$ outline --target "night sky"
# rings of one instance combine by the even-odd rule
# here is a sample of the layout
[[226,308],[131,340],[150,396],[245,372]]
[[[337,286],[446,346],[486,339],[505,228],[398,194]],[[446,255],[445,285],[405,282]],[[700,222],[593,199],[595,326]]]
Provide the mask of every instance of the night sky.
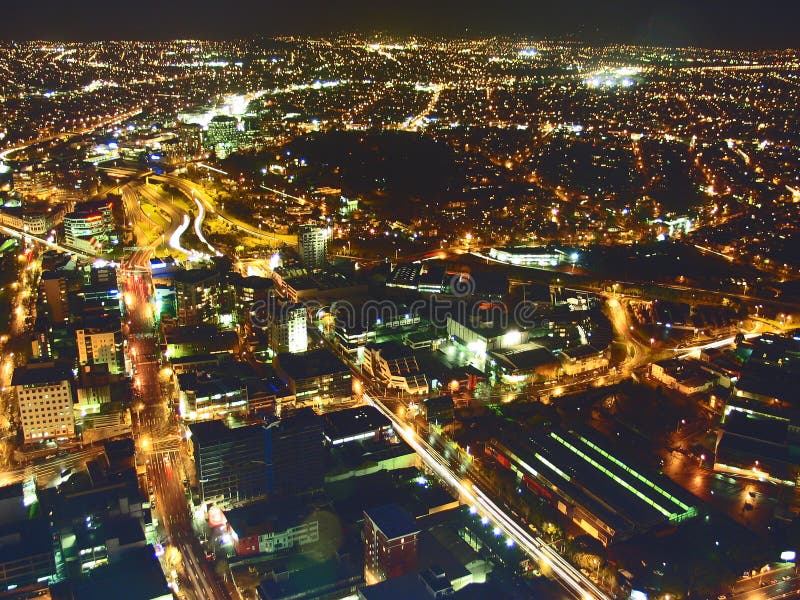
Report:
[[103,39],[166,39],[187,38],[226,39],[290,33],[321,34],[344,31],[380,31],[405,34],[473,36],[504,33],[595,42],[629,42],[670,45],[694,45],[714,47],[800,47],[800,0],[674,0],[658,2],[650,0],[226,0],[5,0],[0,37],[12,39],[90,40]]

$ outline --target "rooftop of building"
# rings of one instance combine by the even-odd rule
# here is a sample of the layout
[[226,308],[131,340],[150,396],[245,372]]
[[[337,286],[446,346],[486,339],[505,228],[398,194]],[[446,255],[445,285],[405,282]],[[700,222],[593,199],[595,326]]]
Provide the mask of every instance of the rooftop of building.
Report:
[[795,428],[800,427],[800,410],[770,403],[766,403],[751,399],[734,395],[731,395],[726,402],[726,415],[734,411],[741,411],[746,413],[768,418],[789,422]]
[[[283,432],[289,433],[295,431],[311,428],[322,428],[322,418],[310,407],[303,407],[287,413],[279,420],[269,426],[276,427]],[[322,439],[320,435],[320,444],[322,444]]]
[[333,447],[328,455],[329,474],[334,476],[347,471],[361,468],[369,464],[374,464],[406,456],[415,456],[414,450],[404,442],[393,443],[384,438],[378,439],[369,437],[354,443],[345,443]]
[[192,441],[200,445],[217,442],[229,438],[240,438],[248,434],[259,434],[263,430],[263,426],[259,424],[245,425],[238,427],[229,427],[226,420],[209,420],[189,424]]
[[172,597],[172,592],[168,584],[155,553],[153,546],[148,545],[143,548],[132,549],[123,554],[116,562],[94,569],[90,578],[73,582],[72,593],[73,600],[105,600],[110,597],[119,600],[158,600]]
[[391,286],[400,287],[416,288],[419,280],[422,267],[420,264],[413,263],[411,264],[400,264],[391,273],[387,280],[387,285]]
[[634,528],[647,528],[664,521],[690,516],[696,512],[694,499],[665,476],[657,474],[636,465],[627,459],[616,456],[606,449],[604,441],[589,432],[555,430],[537,432],[529,437],[526,445],[513,441],[508,441],[513,451],[533,470],[558,487],[564,493],[619,531]]
[[114,314],[94,314],[82,316],[80,323],[76,325],[76,330],[81,330],[91,334],[102,333],[112,333],[121,331],[121,320],[119,316]]
[[323,427],[326,438],[332,441],[347,438],[389,427],[391,422],[374,407],[368,405],[324,413],[323,418]]
[[235,272],[231,272],[227,274],[227,276],[229,282],[236,287],[244,289],[261,290],[271,290],[274,286],[274,281],[270,278],[261,277],[253,275],[247,276],[243,276]]
[[25,202],[25,205],[15,206],[6,204],[0,207],[0,210],[5,213],[12,215],[25,216],[30,216],[46,214],[52,212],[52,207],[46,202]]
[[286,353],[278,354],[276,358],[276,366],[294,380],[343,373],[349,373],[349,369],[345,363],[328,349],[323,348],[298,354]]
[[46,270],[42,272],[40,279],[43,280],[55,280],[74,276],[74,271],[56,270]]
[[780,475],[780,473],[770,473],[780,462],[784,465],[796,464],[797,460],[794,452],[792,452],[789,446],[778,444],[763,440],[731,434],[724,431],[716,447],[715,463],[725,463],[733,456],[737,460],[747,461],[747,468],[755,467],[753,473],[757,473],[759,460],[769,464],[760,466],[771,475]]
[[22,482],[19,482],[0,487],[0,500],[12,499],[22,497],[23,495],[23,486]]
[[770,360],[775,361],[781,358],[788,358],[793,357],[796,359],[800,358],[800,340],[796,335],[791,333],[787,334],[765,333],[759,337],[748,342],[753,351],[751,355],[751,360]]
[[741,436],[763,441],[770,444],[782,445],[787,442],[789,426],[788,421],[752,416],[742,411],[732,411],[726,415],[722,428],[728,434]]
[[52,536],[50,532],[50,522],[45,519],[38,518],[0,525],[0,564],[12,561],[22,560],[27,557],[51,553],[53,552]]
[[388,539],[394,539],[407,536],[411,536],[419,533],[420,529],[414,518],[404,509],[399,505],[395,503],[392,503],[364,510],[365,514]]
[[99,520],[91,519],[74,527],[73,532],[75,536],[74,544],[78,549],[85,548],[90,548],[106,544],[108,540],[116,539],[121,547],[145,544],[145,535],[141,520],[137,518],[127,517],[120,517]]
[[448,319],[458,323],[472,332],[488,340],[510,333],[516,337],[519,344],[520,339],[516,334],[524,329],[513,320],[513,315],[509,315],[505,306],[497,303],[477,302],[470,308],[453,316],[448,315]]
[[176,270],[173,274],[173,279],[176,283],[187,284],[197,284],[217,278],[220,274],[218,270],[214,268],[207,268],[182,269]]
[[73,376],[72,372],[68,365],[54,361],[37,361],[31,360],[24,366],[15,367],[13,374],[11,384],[12,386],[53,384],[72,380]]
[[352,288],[359,285],[358,279],[355,273],[348,273],[328,267],[321,271],[311,272],[304,268],[289,268],[281,267],[276,271],[287,284],[297,291],[304,290],[332,290],[348,288]]
[[342,590],[363,585],[363,569],[349,561],[343,560],[331,559],[291,573],[288,578],[263,580],[257,589],[258,597],[264,600],[277,600],[292,599],[302,597],[312,597],[313,592],[319,590],[329,592],[338,588],[337,583],[341,584]]
[[206,398],[217,396],[222,397],[241,392],[246,390],[246,386],[240,377],[215,375],[204,373],[189,372],[177,374],[178,386],[182,392],[189,392],[193,394],[198,398]]
[[589,344],[583,344],[581,345],[563,349],[560,354],[562,354],[570,359],[578,360],[599,355],[603,353],[603,350],[596,347],[596,346]]
[[232,509],[224,511],[229,526],[236,534],[239,539],[252,536],[282,531],[295,527],[313,518],[314,510],[296,502],[290,503],[277,503],[272,500],[263,500]]
[[232,339],[238,339],[238,334],[234,331],[219,331],[215,325],[207,323],[196,325],[178,326],[164,333],[166,344],[176,344],[193,343],[229,337]]
[[422,402],[429,410],[435,410],[450,409],[454,408],[454,403],[453,398],[449,395],[442,395],[440,396],[432,397],[424,399]]
[[80,387],[94,387],[108,385],[110,381],[109,365],[106,363],[94,363],[90,364],[81,365],[78,370],[78,381]]
[[436,572],[421,573],[413,572],[362,588],[359,592],[361,598],[365,600],[396,600],[400,598],[419,600],[432,600],[438,597],[445,597],[451,600],[475,600],[489,598],[496,600],[506,600],[510,598],[500,587],[490,582],[478,583],[472,583],[454,592],[447,593],[443,596],[436,595],[435,590],[445,590],[450,587],[450,582],[438,578]]
[[119,507],[121,500],[126,499],[129,505],[144,501],[138,487],[135,468],[131,467],[108,469],[106,464],[90,461],[87,465],[89,473],[79,472],[57,487],[39,491],[41,503],[49,506],[57,520],[82,519],[91,514],[105,514],[114,507]]
[[98,210],[110,210],[113,206],[113,202],[107,200],[99,199],[97,200],[88,200],[77,202],[75,205],[75,212]]
[[794,404],[796,397],[794,390],[797,374],[789,369],[770,364],[756,363],[750,361],[744,365],[740,379],[735,384],[736,390],[770,399],[775,399]]
[[366,344],[366,348],[380,353],[380,356],[385,360],[394,360],[414,357],[414,352],[406,346],[394,340],[389,340],[381,342],[371,342]]
[[204,354],[200,354],[171,358],[170,361],[173,365],[189,365],[194,364],[219,365],[223,360],[227,360],[231,357],[227,354],[213,353],[206,353]]
[[413,344],[422,343],[436,340],[445,336],[438,334],[432,329],[427,329],[423,330],[412,331],[404,334],[403,337],[404,342],[407,342]]
[[436,573],[430,573],[427,578],[423,577],[426,573],[412,572],[371,585],[365,587],[360,590],[360,596],[366,600],[395,600],[401,598],[420,600],[433,599],[444,595],[448,598],[455,598],[450,581],[443,575]]
[[526,256],[529,255],[549,255],[564,254],[563,251],[552,247],[542,246],[504,246],[492,248],[499,252],[504,252],[509,254]]
[[490,352],[491,357],[498,362],[501,366],[513,371],[528,371],[544,365],[557,363],[557,359],[549,349],[539,344],[531,342],[510,348],[497,350]]
[[699,385],[715,378],[701,369],[701,363],[691,359],[677,359],[673,358],[653,363],[661,367],[665,372],[676,380],[690,386],[695,385]]

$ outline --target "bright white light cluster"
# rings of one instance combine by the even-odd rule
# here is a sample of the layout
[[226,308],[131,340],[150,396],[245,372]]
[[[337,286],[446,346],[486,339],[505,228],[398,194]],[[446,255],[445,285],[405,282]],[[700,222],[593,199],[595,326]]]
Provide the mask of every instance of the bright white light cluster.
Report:
[[637,67],[621,67],[612,69],[600,69],[590,74],[583,82],[590,88],[611,88],[622,87],[624,88],[631,87],[636,81],[635,77],[640,74],[641,70]]

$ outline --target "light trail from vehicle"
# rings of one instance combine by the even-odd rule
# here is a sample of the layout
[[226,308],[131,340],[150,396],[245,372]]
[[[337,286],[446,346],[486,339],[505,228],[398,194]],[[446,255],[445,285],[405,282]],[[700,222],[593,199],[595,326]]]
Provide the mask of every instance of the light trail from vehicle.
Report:
[[363,398],[391,421],[396,432],[422,459],[425,464],[438,476],[481,512],[494,520],[508,536],[530,556],[549,567],[558,582],[575,597],[581,600],[604,600],[609,597],[581,573],[553,550],[542,540],[530,534],[504,513],[493,501],[470,482],[463,481],[454,474],[441,456],[426,442],[419,437],[411,426],[404,424],[379,400],[364,393]]

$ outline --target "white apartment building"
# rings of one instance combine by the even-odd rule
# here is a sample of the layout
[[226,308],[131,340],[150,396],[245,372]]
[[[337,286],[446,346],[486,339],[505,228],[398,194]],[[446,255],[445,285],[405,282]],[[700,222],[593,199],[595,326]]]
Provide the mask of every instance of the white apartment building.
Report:
[[12,383],[17,397],[20,413],[20,419],[26,444],[47,440],[65,440],[75,437],[75,427],[72,386],[73,375],[70,369],[51,361],[31,362],[25,366],[16,368],[12,378]]

